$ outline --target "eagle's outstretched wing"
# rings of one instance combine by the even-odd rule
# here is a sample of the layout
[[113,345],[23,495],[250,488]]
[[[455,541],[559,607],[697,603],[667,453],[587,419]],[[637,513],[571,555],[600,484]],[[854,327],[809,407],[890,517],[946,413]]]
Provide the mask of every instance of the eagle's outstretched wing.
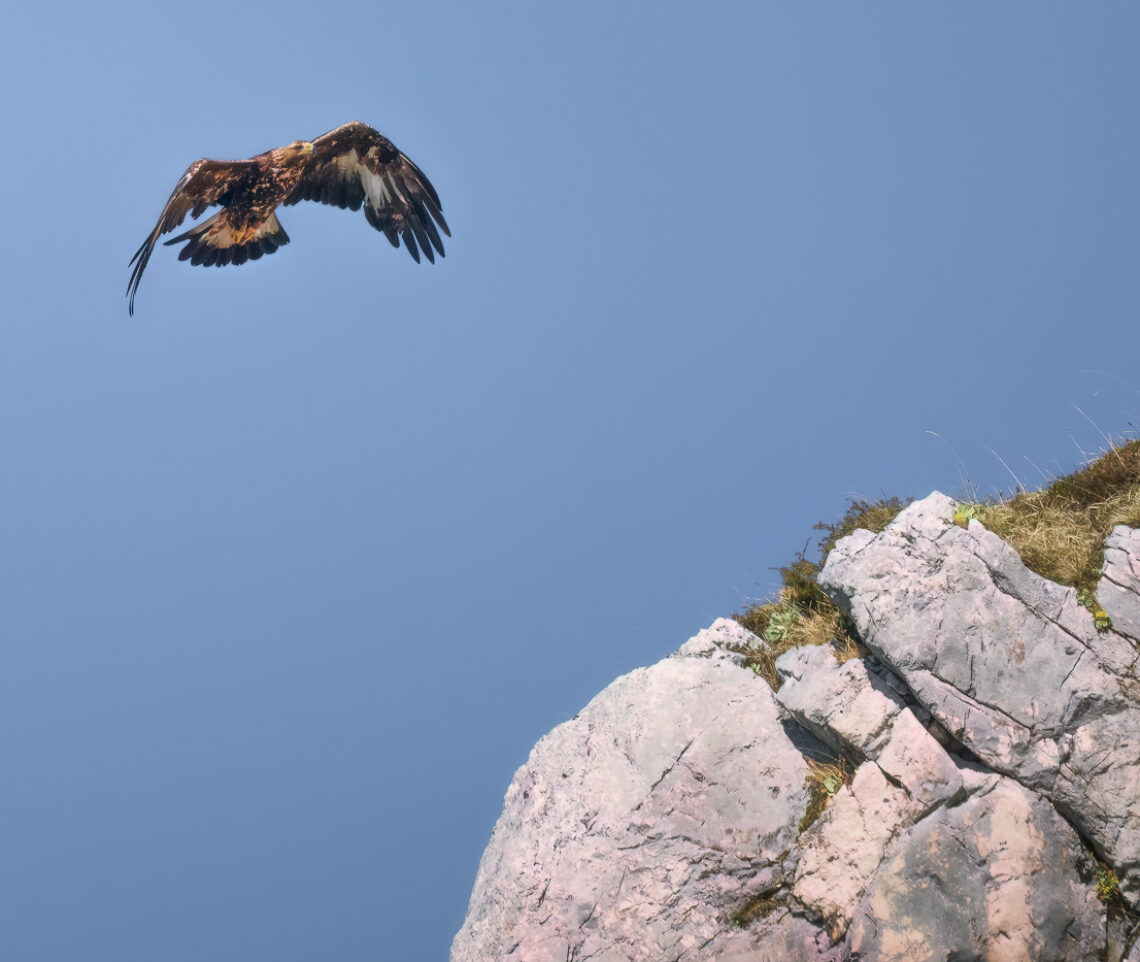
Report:
[[130,261],[133,268],[127,290],[129,298],[129,312],[133,315],[134,298],[143,272],[159,237],[180,225],[188,213],[197,218],[209,207],[224,203],[232,192],[258,173],[261,165],[255,160],[223,161],[200,159],[190,166],[179,181],[169,198],[156,225]]
[[427,177],[385,137],[372,128],[360,122],[349,122],[313,140],[314,152],[299,182],[283,204],[291,205],[307,199],[357,211],[364,204],[367,222],[385,235],[393,246],[398,247],[401,239],[415,261],[420,262],[420,248],[433,264],[435,251],[444,257],[444,249],[436,224],[445,235],[450,236],[437,193]]

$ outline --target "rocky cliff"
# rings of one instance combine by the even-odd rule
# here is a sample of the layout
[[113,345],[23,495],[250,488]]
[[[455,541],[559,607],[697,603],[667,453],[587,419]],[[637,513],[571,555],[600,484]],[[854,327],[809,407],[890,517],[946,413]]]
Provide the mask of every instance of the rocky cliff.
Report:
[[476,880],[466,921],[452,945],[451,962],[538,962],[717,959],[738,962],[977,960],[1140,960],[1131,905],[1140,894],[1140,530],[1118,525],[1106,541],[1095,615],[1082,597],[1031,572],[1013,549],[976,520],[955,524],[955,501],[937,493],[907,508],[879,534],[858,531],[834,545],[818,578],[866,648],[841,664],[830,645],[792,648],[777,659],[778,690],[747,668],[748,653],[765,645],[734,621],[719,620],[660,663],[619,678],[572,719],[542,739],[513,779]]

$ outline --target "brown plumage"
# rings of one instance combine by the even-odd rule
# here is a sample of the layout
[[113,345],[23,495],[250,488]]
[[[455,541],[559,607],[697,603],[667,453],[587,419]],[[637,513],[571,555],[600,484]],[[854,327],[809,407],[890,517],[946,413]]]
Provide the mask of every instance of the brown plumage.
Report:
[[290,241],[276,216],[276,207],[310,200],[354,210],[364,206],[366,220],[398,248],[401,241],[418,264],[421,250],[431,263],[445,253],[439,231],[450,236],[437,193],[427,177],[385,137],[365,124],[351,121],[309,142],[301,140],[242,161],[198,160],[189,167],[175,187],[155,227],[129,262],[133,267],[127,290],[130,314],[143,271],[160,236],[178,227],[189,213],[194,219],[215,205],[222,209],[164,244],[186,243],[178,257],[197,266],[239,264],[272,253]]

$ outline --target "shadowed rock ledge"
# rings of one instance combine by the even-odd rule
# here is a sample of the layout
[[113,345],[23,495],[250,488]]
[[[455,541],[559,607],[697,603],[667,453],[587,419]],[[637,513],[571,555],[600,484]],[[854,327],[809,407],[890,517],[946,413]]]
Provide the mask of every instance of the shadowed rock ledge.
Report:
[[[733,621],[721,619],[665,659],[615,680],[574,718],[541,739],[508,788],[503,810],[481,862],[465,923],[452,944],[451,962],[539,962],[712,959],[755,962],[814,960],[1121,960],[1134,934],[1128,903],[1140,895],[1140,531],[1118,526],[1108,539],[1097,598],[1112,622],[1100,631],[1073,589],[1054,585],[1025,568],[1015,551],[975,520],[965,529],[953,524],[955,502],[936,493],[906,509],[878,536],[862,530],[837,542],[819,582],[851,619],[871,655],[839,664],[828,647],[793,648],[775,663],[783,683],[777,692],[745,667],[738,651],[764,644]],[[832,760],[846,776],[827,782],[826,806],[812,822],[809,761]],[[1127,901],[1107,907],[1096,890],[1111,868]],[[1140,945],[1126,956],[1140,962]]]

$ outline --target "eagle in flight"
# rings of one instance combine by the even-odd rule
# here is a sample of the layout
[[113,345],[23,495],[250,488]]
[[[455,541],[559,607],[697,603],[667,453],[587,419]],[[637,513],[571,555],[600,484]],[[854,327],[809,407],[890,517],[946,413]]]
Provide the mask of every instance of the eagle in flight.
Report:
[[200,159],[191,164],[174,189],[156,225],[130,261],[133,268],[127,290],[131,316],[139,282],[159,237],[181,225],[188,212],[195,219],[213,205],[222,209],[164,244],[186,243],[178,257],[195,265],[239,265],[273,252],[290,241],[278,219],[276,207],[311,200],[356,211],[363,205],[366,220],[398,248],[401,240],[414,260],[420,262],[420,250],[434,264],[435,253],[445,256],[439,230],[450,237],[437,192],[422,171],[381,134],[363,123],[349,122],[311,141],[298,141],[245,160],[227,161]]

